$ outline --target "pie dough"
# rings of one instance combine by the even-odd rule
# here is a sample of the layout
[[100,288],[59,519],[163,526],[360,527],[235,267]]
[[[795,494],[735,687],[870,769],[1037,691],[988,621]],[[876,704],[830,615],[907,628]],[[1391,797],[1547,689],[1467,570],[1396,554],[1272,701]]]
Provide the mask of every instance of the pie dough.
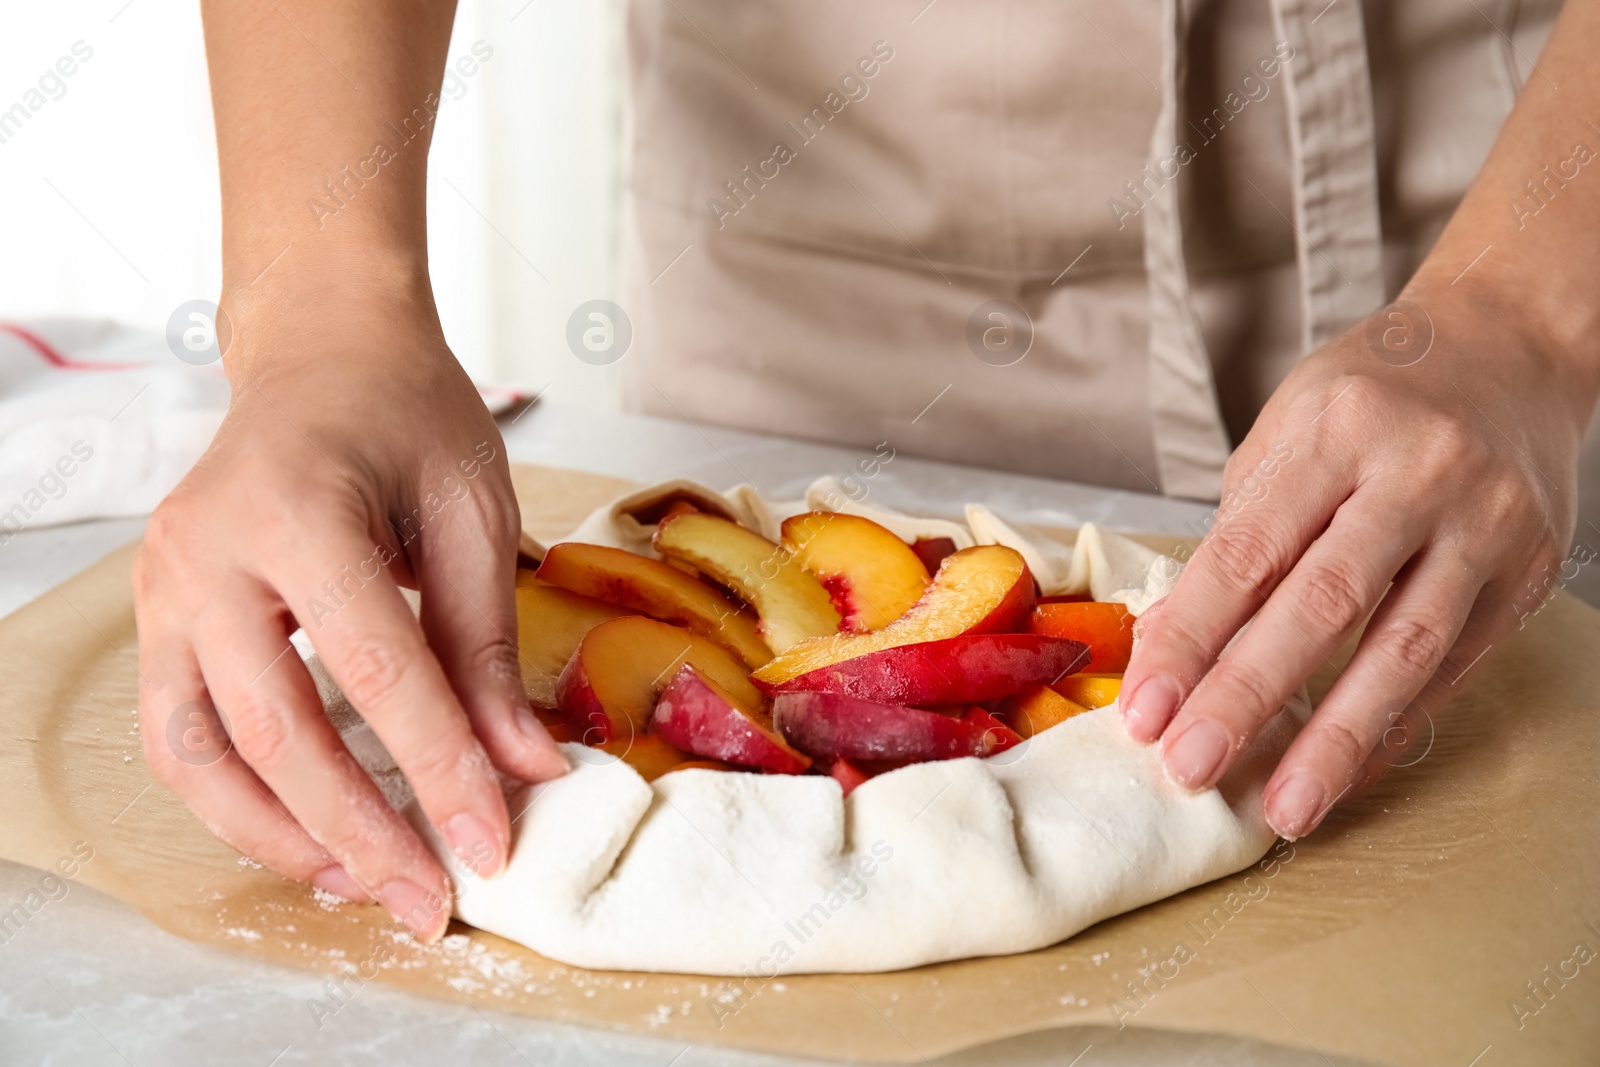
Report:
[[[846,798],[832,778],[686,769],[647,783],[625,763],[578,744],[563,745],[573,771],[558,780],[509,792],[515,842],[507,870],[491,881],[463,869],[421,814],[388,754],[318,670],[328,707],[356,758],[368,767],[454,877],[456,917],[567,964],[589,968],[738,975],[887,971],[965,957],[1023,952],[1054,944],[1101,920],[1242,869],[1260,859],[1276,838],[1261,814],[1260,791],[1309,709],[1302,694],[1277,716],[1217,788],[1191,795],[1165,777],[1157,748],[1128,739],[1115,704],[1079,715],[997,756],[915,764],[868,780]],[[1028,539],[982,507],[969,507],[965,527],[851,506],[905,537],[955,527],[969,543],[1004,543],[1024,553],[1046,593],[1087,592],[1142,612],[1175,582],[1180,564],[1116,534],[1085,525],[1072,548]],[[802,502],[772,503],[743,487],[724,496],[682,481],[633,493],[590,515],[572,538],[648,551],[648,528],[635,516],[677,493],[717,501],[756,529],[832,500],[825,480]]]

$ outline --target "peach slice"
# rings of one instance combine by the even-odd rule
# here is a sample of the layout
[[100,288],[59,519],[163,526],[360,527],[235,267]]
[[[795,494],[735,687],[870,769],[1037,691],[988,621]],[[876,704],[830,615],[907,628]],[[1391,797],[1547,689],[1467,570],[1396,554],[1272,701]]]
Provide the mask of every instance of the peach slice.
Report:
[[1059,694],[1048,686],[1040,685],[1010,697],[1001,703],[998,717],[1024,739],[1032,737],[1076,715],[1084,713],[1090,709]]
[[[657,523],[680,514],[696,513],[701,510],[687,500],[678,499],[673,501],[656,519]],[[665,564],[682,573],[694,578],[698,579],[702,576],[696,567],[679,559],[665,558]]]
[[519,583],[515,589],[518,629],[519,663],[525,690],[535,708],[554,708],[556,704],[556,681],[580,641],[588,631],[601,622],[629,614],[625,609],[548,585],[531,578],[524,585],[519,572]]
[[669,773],[683,770],[700,769],[728,772],[741,770],[741,768],[723,761],[710,759],[689,759],[670,768]]
[[1021,554],[1005,546],[990,545],[964,549],[948,557],[919,601],[901,617],[880,630],[864,634],[839,634],[802,643],[789,649],[752,674],[752,680],[772,691],[800,676],[840,662],[887,649],[972,634],[1013,632],[1023,621],[1034,604],[1034,581]]
[[780,546],[729,520],[703,513],[673,515],[660,523],[652,543],[663,556],[684,561],[730,589],[755,608],[766,644],[778,654],[804,639],[838,632],[841,620],[825,588]]
[[981,731],[978,740],[981,751],[973,753],[980,757],[996,754],[1007,750],[1021,743],[1023,739],[1009,727],[980,706],[972,704],[961,718],[972,730]]
[[1082,642],[1025,634],[970,634],[941,640],[916,643],[872,652],[803,674],[777,687],[777,691],[835,691],[883,703],[917,705],[980,703],[1013,694],[1028,687],[1053,682],[1082,668],[1090,653]]
[[1066,676],[1052,685],[1053,689],[1062,696],[1088,709],[1094,709],[1108,705],[1117,699],[1123,675],[1119,673],[1081,673]]
[[842,617],[841,629],[852,632],[878,630],[902,616],[922,595],[930,582],[929,571],[909,546],[885,527],[859,515],[818,511],[793,516],[782,523],[782,544],[807,571],[818,577]]
[[1039,603],[1029,619],[1029,628],[1032,633],[1084,642],[1089,648],[1092,657],[1080,670],[1097,673],[1124,672],[1129,662],[1133,644],[1133,627],[1135,618],[1122,603],[1088,601]]
[[798,749],[820,759],[931,761],[972,756],[987,757],[1021,742],[1019,736],[979,707],[970,705],[959,715],[863,700],[840,693],[800,692],[780,694],[774,701],[774,720],[780,732]]
[[857,762],[837,758],[827,765],[827,773],[840,784],[843,796],[847,797],[859,786],[874,776]]
[[540,579],[552,585],[599,600],[617,604],[665,622],[676,624],[716,641],[743,659],[751,669],[770,661],[772,654],[758,631],[756,617],[712,587],[662,562],[621,549],[567,541],[550,548],[537,573]]
[[957,550],[955,541],[948,537],[935,537],[933,538],[919,538],[909,546],[930,574],[935,573],[946,558]]
[[682,514],[699,513],[700,509],[686,499],[674,499],[656,520],[658,523],[672,517]]
[[891,761],[857,760],[841,759],[832,760],[826,767],[826,773],[841,785],[843,794],[846,798],[860,785],[866,781],[883,773],[908,765],[908,761],[895,760]]
[[775,731],[769,715],[758,705],[743,705],[726,690],[685,662],[661,694],[651,720],[655,734],[676,747],[697,756],[787,774],[801,774],[811,766],[810,758],[795,750]]
[[593,747],[614,756],[630,766],[648,782],[656,779],[669,772],[683,768],[691,760],[689,756],[669,744],[661,738],[646,734],[639,736],[618,738]]
[[636,739],[645,734],[658,696],[684,662],[691,664],[746,706],[761,706],[760,693],[749,683],[744,667],[720,646],[687,630],[641,616],[627,616],[599,624],[585,635],[556,683],[557,701],[572,737],[592,745]]
[[573,740],[568,730],[565,718],[552,706],[546,707],[536,703],[532,705],[533,714],[550,735],[552,739],[560,743],[568,742]]

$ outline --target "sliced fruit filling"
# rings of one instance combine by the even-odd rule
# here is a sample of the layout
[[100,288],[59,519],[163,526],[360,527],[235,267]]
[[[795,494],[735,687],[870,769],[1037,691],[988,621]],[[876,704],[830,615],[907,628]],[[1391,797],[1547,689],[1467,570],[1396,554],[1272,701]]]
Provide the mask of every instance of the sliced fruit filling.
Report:
[[728,519],[683,506],[663,509],[652,541],[660,560],[613,548],[570,542],[552,546],[537,569],[517,573],[519,648],[525,687],[538,715],[559,741],[578,741],[625,761],[647,780],[688,769],[830,776],[846,794],[878,775],[916,762],[996,755],[1074,717],[1115,701],[1132,646],[1132,617],[1123,606],[1071,596],[1036,598],[1034,580],[1020,552],[991,544],[957,551],[947,538],[908,543],[869,518],[814,511],[786,519],[777,543]]

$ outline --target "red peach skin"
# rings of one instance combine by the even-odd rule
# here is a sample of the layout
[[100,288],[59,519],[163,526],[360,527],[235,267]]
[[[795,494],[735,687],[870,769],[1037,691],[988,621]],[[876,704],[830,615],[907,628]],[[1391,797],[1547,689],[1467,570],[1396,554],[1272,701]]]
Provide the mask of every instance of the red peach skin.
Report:
[[625,616],[595,625],[583,638],[556,682],[557,704],[573,738],[589,745],[628,741],[645,733],[660,692],[684,662],[692,664],[747,706],[760,706],[762,696],[747,680],[744,665],[720,645],[684,629],[641,616]]
[[937,537],[933,538],[919,538],[909,546],[922,562],[929,573],[935,573],[942,564],[943,560],[957,550],[954,540],[948,537]]
[[836,693],[801,692],[780,694],[774,701],[774,719],[780,733],[795,747],[818,759],[931,761],[971,756],[987,757],[1021,742],[1016,733],[979,707],[972,706],[959,716],[904,706],[882,704]]
[[[1083,642],[1026,634],[969,635],[890,648],[842,661],[801,675],[773,688],[778,692],[813,691],[838,692],[885,704],[928,705],[979,703],[1004,697],[1036,685],[1052,683],[1063,676],[1083,669],[1091,654]],[[755,681],[759,688],[768,689],[759,679]]]
[[773,728],[770,718],[762,709],[743,706],[727,691],[686,662],[663,691],[651,717],[654,733],[672,746],[700,757],[786,774],[801,774],[811,766],[811,759],[790,746]]

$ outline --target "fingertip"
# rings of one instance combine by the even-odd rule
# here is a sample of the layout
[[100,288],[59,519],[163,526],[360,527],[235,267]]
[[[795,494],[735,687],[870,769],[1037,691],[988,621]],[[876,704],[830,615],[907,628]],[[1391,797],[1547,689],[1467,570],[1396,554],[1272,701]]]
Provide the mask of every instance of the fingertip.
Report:
[[1166,743],[1163,755],[1167,771],[1171,779],[1190,792],[1202,791],[1213,784],[1223,771],[1230,746],[1229,738],[1217,724],[1207,719],[1200,719],[1186,726]]
[[309,882],[315,888],[348,902],[357,903],[369,903],[372,899],[349,875],[340,864],[332,864],[318,870],[310,877]]
[[380,887],[377,894],[379,900],[395,919],[403,924],[426,944],[435,943],[442,938],[450,917],[449,895],[426,889],[406,879],[394,879]]
[[1180,701],[1180,694],[1176,686],[1168,679],[1159,675],[1154,675],[1138,683],[1122,706],[1122,716],[1126,730],[1133,739],[1148,744],[1158,739],[1177,712]]
[[445,837],[458,860],[474,875],[486,879],[493,878],[503,871],[508,850],[508,834],[498,833],[483,819],[469,812],[461,812],[449,819],[443,828]]
[[1269,826],[1285,840],[1294,841],[1305,836],[1317,827],[1326,813],[1328,792],[1323,783],[1308,772],[1296,771],[1270,790],[1264,799],[1264,810]]
[[563,776],[570,770],[570,765],[554,738],[528,707],[520,706],[513,711],[513,719],[523,756],[524,772],[518,775],[531,782],[540,782]]

